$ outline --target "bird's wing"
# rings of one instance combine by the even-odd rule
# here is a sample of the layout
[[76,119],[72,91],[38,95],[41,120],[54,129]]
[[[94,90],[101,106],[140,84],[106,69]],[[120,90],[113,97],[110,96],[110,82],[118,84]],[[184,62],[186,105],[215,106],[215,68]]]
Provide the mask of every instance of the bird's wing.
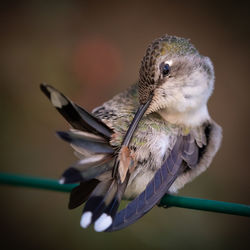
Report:
[[165,161],[162,166],[155,174],[153,178],[147,186],[145,190],[136,198],[131,202],[130,202],[126,208],[122,210],[115,216],[114,221],[110,227],[105,231],[110,231],[108,232],[119,230],[135,222],[146,213],[154,206],[157,204],[173,183],[181,172],[183,171],[184,163],[185,161],[188,166],[193,167],[197,164],[198,160],[198,147],[191,135],[190,134],[187,136],[178,136],[175,144],[168,157]]

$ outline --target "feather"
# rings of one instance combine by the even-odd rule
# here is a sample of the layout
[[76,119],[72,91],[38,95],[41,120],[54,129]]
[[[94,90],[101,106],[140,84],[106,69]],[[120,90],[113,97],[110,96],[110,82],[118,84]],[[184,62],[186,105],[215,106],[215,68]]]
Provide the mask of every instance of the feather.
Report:
[[41,84],[40,87],[42,91],[50,100],[53,105],[60,113],[71,125],[73,128],[78,129],[83,131],[87,131],[92,133],[101,135],[110,140],[113,131],[108,127],[101,121],[89,113],[79,106],[75,104],[69,99],[57,90],[51,86],[46,84]]
[[70,131],[66,132],[67,131],[58,131],[57,134],[60,138],[74,145],[92,153],[103,154],[112,154],[114,153],[114,149],[107,143],[97,141],[90,139],[78,134],[76,134]]
[[92,156],[94,153],[86,150],[87,149],[85,149],[81,147],[76,146],[72,144],[69,145],[74,149],[74,153],[78,158],[83,159],[83,158]]
[[91,193],[97,185],[99,182],[98,180],[94,179],[84,182],[82,182],[76,187],[71,191],[70,196],[68,207],[69,209],[73,209],[79,206],[87,200]]
[[106,171],[101,174],[95,178],[98,179],[100,181],[105,181],[113,179],[112,178],[112,170],[108,171]]
[[[81,159],[85,159],[84,158],[92,156],[93,154],[90,153],[86,151],[84,151],[84,154],[79,152],[78,147],[77,148],[76,146],[77,150],[75,148],[74,152],[73,152],[76,157],[81,160]],[[74,148],[73,146],[72,148]]]
[[66,184],[78,182],[82,182],[90,180],[94,178],[97,178],[105,172],[110,171],[112,168],[112,162],[110,162],[113,158],[109,155],[101,154],[98,154],[87,157],[81,160],[73,166],[69,168],[62,174],[62,178],[60,179],[60,183],[62,184]]
[[82,182],[90,180],[94,178],[97,178],[104,173],[109,171],[113,168],[112,164],[111,164],[106,163],[101,165],[88,168],[86,170],[80,171],[74,167],[71,167],[66,170],[62,175],[62,179],[61,177],[60,182],[62,184],[68,184],[73,183]]
[[69,129],[71,133],[82,138],[85,138],[87,140],[99,142],[107,143],[107,140],[103,137],[102,136],[91,133],[84,131],[82,131],[74,129]]
[[120,160],[119,162],[118,171],[121,183],[124,182],[125,179],[127,175],[127,171],[128,171],[131,164],[132,158],[131,160],[130,152],[129,148],[125,146],[122,146],[119,156]]
[[86,157],[78,161],[74,166],[76,168],[80,171],[83,171],[89,168],[89,167],[98,166],[106,162],[110,161],[112,157],[110,155],[104,154],[96,154],[88,157]]
[[184,137],[185,143],[184,141],[184,146],[183,150],[182,155],[183,160],[187,163],[187,165],[191,168],[195,167],[198,163],[199,155],[199,149],[194,138],[190,133],[189,135]]
[[118,185],[117,192],[112,201],[105,209],[98,219],[95,221],[94,228],[96,231],[100,232],[104,231],[110,227],[110,226],[113,222],[118,209],[122,198],[128,183],[130,175],[130,173],[128,172],[125,179],[121,184],[121,181]]
[[204,133],[206,126],[209,124],[205,123],[203,125],[196,128],[192,130],[192,134],[194,137],[198,146],[200,147],[198,148],[202,148],[202,147],[207,145],[207,140],[205,132]]

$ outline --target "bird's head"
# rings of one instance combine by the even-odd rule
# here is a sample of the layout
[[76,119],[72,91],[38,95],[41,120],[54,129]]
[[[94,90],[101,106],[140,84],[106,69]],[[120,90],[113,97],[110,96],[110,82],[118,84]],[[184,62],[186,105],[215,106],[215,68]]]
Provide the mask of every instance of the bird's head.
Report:
[[214,84],[214,72],[212,63],[208,57],[202,56],[190,42],[188,39],[172,36],[165,35],[153,41],[148,47],[145,55],[142,60],[139,75],[138,86],[140,107],[136,113],[124,139],[124,145],[128,144],[140,120],[144,114],[149,114],[155,112],[159,113],[163,119],[168,122],[189,127],[198,126],[210,118],[207,109],[207,102],[212,92]]
[[[148,114],[154,112],[158,112],[165,118],[169,117],[171,122],[175,122],[178,123],[179,118],[184,114],[190,114],[198,110],[206,108],[206,103],[212,92],[214,83],[214,72],[212,63],[208,57],[202,56],[190,42],[189,40],[177,37],[166,35],[153,41],[148,47],[145,55],[142,60],[138,84],[140,104],[146,104],[151,97],[152,100],[145,114]],[[177,118],[172,121],[173,117]]]

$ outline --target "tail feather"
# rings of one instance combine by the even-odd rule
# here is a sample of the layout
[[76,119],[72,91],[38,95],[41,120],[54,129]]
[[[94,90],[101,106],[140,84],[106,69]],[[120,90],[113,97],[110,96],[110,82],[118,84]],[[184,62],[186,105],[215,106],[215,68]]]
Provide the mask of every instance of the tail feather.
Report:
[[110,204],[106,209],[104,212],[105,213],[111,216],[112,218],[113,219],[117,211],[121,201],[126,188],[129,180],[130,174],[131,173],[127,173],[126,177],[124,181],[124,182],[118,184],[117,192],[113,200]]
[[89,157],[93,155],[93,153],[89,151],[88,151],[85,149],[81,147],[76,146],[72,144],[69,145],[74,149],[74,154],[75,154],[77,158],[82,159],[86,157]]
[[81,225],[85,228],[94,222],[94,229],[99,232],[104,231],[109,228],[113,221],[115,215],[117,211],[122,197],[127,184],[126,182],[121,183],[123,184],[118,184],[116,179],[113,179],[103,184],[100,183],[97,187],[93,192],[87,202],[85,206],[81,220]]
[[90,180],[94,178],[97,178],[104,173],[110,171],[112,168],[112,158],[110,155],[102,154],[95,154],[97,155],[92,155],[81,160],[73,166],[69,168],[62,174],[62,179],[61,177],[60,183],[65,184],[80,182],[82,182]]
[[91,153],[98,154],[112,154],[114,153],[114,149],[106,142],[102,142],[94,140],[87,138],[86,137],[75,133],[71,131],[65,132],[67,131],[58,131],[57,134],[60,138],[78,147],[82,148],[87,151]]
[[104,210],[103,212],[98,218],[95,222],[94,227],[95,231],[100,232],[102,232],[106,230],[111,226],[113,222],[117,212],[128,182],[130,175],[130,173],[127,173],[126,177],[123,183],[119,182],[117,189],[117,191],[112,201]]
[[46,84],[41,84],[40,87],[42,91],[50,100],[53,105],[60,113],[71,125],[73,128],[78,129],[82,131],[87,131],[92,133],[101,135],[110,140],[113,131],[102,122],[91,114],[89,113],[79,106],[75,104],[69,99],[57,90],[51,86]]
[[103,135],[107,138],[110,139],[113,132],[106,124],[102,122],[97,118],[90,114],[85,110],[81,107],[77,105],[76,104],[77,110],[81,116],[82,117],[84,117],[86,122],[93,128],[93,132],[97,131],[98,133]]
[[71,191],[70,196],[68,207],[69,209],[73,209],[79,206],[86,201],[89,197],[91,193],[97,185],[98,185],[99,181],[95,179],[90,180],[85,182],[82,182],[76,187]]
[[102,136],[91,133],[90,132],[82,131],[75,129],[70,129],[70,131],[76,138],[80,137],[78,138],[83,138],[90,141],[100,142],[107,143],[107,140]]
[[80,171],[83,171],[91,167],[98,166],[102,164],[111,160],[113,158],[110,155],[106,154],[97,154],[93,155],[89,156],[91,157],[86,157],[78,161],[74,166],[76,168]]
[[83,214],[81,220],[81,225],[84,229],[85,228],[87,227],[97,219],[109,204],[106,202],[111,201],[112,201],[113,197],[115,194],[115,185],[114,180],[110,180],[108,181],[104,181],[99,183],[94,190],[86,203],[85,208],[84,206]]
[[73,167],[68,168],[62,175],[62,179],[61,177],[60,182],[62,184],[68,184],[73,183],[82,182],[90,180],[94,178],[99,179],[98,177],[102,175],[104,173],[109,171],[113,168],[112,164],[106,163],[105,164],[88,168],[88,169],[81,171]]

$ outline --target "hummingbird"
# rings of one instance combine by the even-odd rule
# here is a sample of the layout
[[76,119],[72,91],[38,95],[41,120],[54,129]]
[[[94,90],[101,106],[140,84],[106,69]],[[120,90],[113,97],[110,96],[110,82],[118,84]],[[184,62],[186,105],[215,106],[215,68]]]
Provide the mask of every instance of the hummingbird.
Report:
[[[207,102],[214,89],[214,71],[212,62],[208,57],[201,55],[188,39],[167,35],[163,35],[149,45],[141,62],[138,81],[127,89],[95,109],[90,113],[72,101],[52,86],[45,84],[40,85],[41,89],[61,115],[67,120],[71,127],[68,131],[58,131],[57,135],[72,146],[79,160],[63,172],[59,184],[79,183],[71,192],[68,206],[70,210],[85,203],[80,222],[81,227],[86,228],[93,223],[96,232],[110,232],[122,229],[135,222],[156,205],[166,193],[175,193],[186,184],[206,170],[211,163],[220,146],[222,135],[222,128],[210,117],[207,106]],[[122,199],[131,200],[125,208],[118,212],[119,205]]]

